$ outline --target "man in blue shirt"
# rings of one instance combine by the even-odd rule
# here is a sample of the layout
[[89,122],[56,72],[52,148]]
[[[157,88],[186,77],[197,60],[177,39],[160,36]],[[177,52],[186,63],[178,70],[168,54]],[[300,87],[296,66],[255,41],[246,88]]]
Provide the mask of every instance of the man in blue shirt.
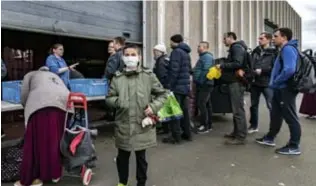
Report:
[[289,127],[290,135],[290,139],[288,143],[283,148],[276,149],[276,153],[288,155],[297,155],[301,154],[299,147],[300,140],[301,136],[301,129],[296,109],[296,99],[298,92],[295,92],[292,88],[288,86],[288,83],[295,72],[298,60],[300,60],[297,48],[298,45],[297,40],[292,40],[293,32],[288,28],[278,28],[274,33],[274,44],[278,47],[280,51],[278,56],[275,61],[270,80],[269,86],[273,89],[274,93],[273,92],[272,106],[269,132],[263,137],[259,139],[255,139],[257,143],[268,146],[275,146],[274,140],[276,136],[279,132],[281,128],[284,119]]

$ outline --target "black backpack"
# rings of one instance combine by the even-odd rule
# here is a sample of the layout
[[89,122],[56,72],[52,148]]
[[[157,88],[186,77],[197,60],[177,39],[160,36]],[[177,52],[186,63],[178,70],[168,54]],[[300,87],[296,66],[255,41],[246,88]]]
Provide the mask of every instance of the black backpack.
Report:
[[[295,46],[291,45],[293,47],[297,50],[299,56],[298,57],[297,65],[296,66],[296,70],[293,76],[289,79],[288,84],[288,86],[295,90],[296,91],[303,93],[312,93],[316,91],[316,62],[313,58],[313,57],[307,54],[307,52],[300,52]],[[283,60],[281,55],[282,51],[280,52],[280,56],[281,70],[283,67]]]

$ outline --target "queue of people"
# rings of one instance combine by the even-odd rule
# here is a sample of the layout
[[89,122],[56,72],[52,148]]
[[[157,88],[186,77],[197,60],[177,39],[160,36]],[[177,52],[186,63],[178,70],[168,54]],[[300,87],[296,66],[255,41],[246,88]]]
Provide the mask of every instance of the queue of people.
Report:
[[[287,82],[293,76],[299,56],[297,48],[297,41],[292,39],[292,31],[287,28],[279,28],[272,34],[264,31],[259,37],[259,45],[249,57],[248,47],[244,42],[239,40],[234,32],[225,32],[223,42],[228,48],[228,57],[219,64],[215,64],[214,56],[209,50],[209,42],[201,41],[198,46],[199,58],[194,68],[191,67],[190,46],[184,42],[183,36],[179,34],[173,35],[170,39],[170,46],[173,50],[168,58],[166,47],[162,44],[155,45],[153,49],[155,64],[153,71],[142,66],[141,49],[136,45],[125,45],[124,37],[117,37],[109,44],[108,51],[110,55],[106,67],[104,76],[110,80],[110,90],[105,99],[107,106],[115,109],[115,144],[118,150],[116,162],[119,179],[119,186],[124,186],[128,185],[129,169],[129,159],[131,152],[135,150],[137,167],[137,186],[146,186],[148,164],[145,150],[156,145],[156,131],[154,126],[157,122],[156,116],[166,100],[169,91],[173,92],[183,112],[183,118],[163,123],[163,132],[169,134],[162,142],[176,145],[186,141],[193,141],[190,124],[188,97],[191,90],[190,79],[192,75],[197,88],[197,102],[200,115],[200,124],[197,128],[198,133],[208,133],[213,129],[212,122],[212,113],[211,94],[214,87],[214,80],[207,79],[206,75],[209,69],[214,66],[221,70],[222,74],[221,79],[228,85],[233,115],[233,131],[224,136],[228,145],[244,145],[248,134],[258,132],[259,117],[258,110],[260,95],[264,95],[270,115],[270,128],[267,134],[255,140],[258,144],[269,146],[276,146],[274,140],[279,132],[284,118],[290,129],[290,140],[284,147],[277,149],[276,153],[291,155],[301,155],[300,146],[301,129],[296,110],[296,99],[298,92],[292,91]],[[23,149],[23,159],[21,169],[21,180],[15,183],[15,186],[21,186],[25,185],[40,186],[46,181],[58,182],[61,176],[62,167],[60,159],[59,146],[64,125],[67,97],[69,93],[69,71],[79,64],[68,66],[63,59],[63,46],[55,43],[46,61],[46,65],[39,70],[28,73],[24,78],[22,86],[22,103],[25,109],[25,123],[26,127],[25,142]],[[251,94],[250,127],[247,123],[244,105],[244,94],[249,84]],[[249,73],[252,78],[250,82],[248,77]],[[249,69],[250,61],[253,66]],[[270,46],[273,41],[275,47]]]

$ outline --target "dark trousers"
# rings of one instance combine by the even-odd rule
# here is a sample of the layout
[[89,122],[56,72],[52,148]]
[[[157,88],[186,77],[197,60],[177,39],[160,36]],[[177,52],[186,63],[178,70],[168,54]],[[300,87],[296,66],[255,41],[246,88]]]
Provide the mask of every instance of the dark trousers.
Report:
[[258,128],[258,114],[260,99],[261,94],[263,94],[265,98],[266,102],[266,105],[270,113],[271,111],[271,105],[273,93],[273,90],[267,87],[261,87],[253,85],[251,88],[251,100],[250,115],[251,113],[250,120],[250,127],[253,128]]
[[[118,149],[118,155],[116,161],[119,177],[119,182],[122,184],[127,185],[128,181],[129,173],[129,159],[131,152]],[[136,174],[137,182],[137,186],[145,186],[147,178],[147,172],[148,164],[146,160],[146,151],[144,150],[140,150],[142,151],[135,151],[136,157],[136,162],[137,170]]]
[[289,145],[293,147],[298,147],[300,142],[301,134],[301,128],[298,117],[296,109],[296,101],[297,93],[287,88],[283,88],[285,89],[275,89],[274,92],[272,100],[272,106],[270,124],[270,128],[268,134],[266,135],[269,139],[273,140],[279,132],[281,128],[283,122],[283,118],[285,120],[289,127],[290,134],[290,138]]
[[197,100],[197,106],[200,112],[200,124],[204,126],[208,129],[212,128],[212,110],[211,97],[211,93],[213,89],[213,86],[209,85],[200,85],[202,86],[197,86],[197,95],[198,93]]
[[175,120],[170,123],[170,127],[172,134],[173,138],[177,140],[180,140],[181,136],[181,128],[183,132],[183,137],[191,139],[189,138],[193,137],[191,135],[190,124],[190,120],[188,104],[188,98],[186,95],[178,94],[174,93],[175,96],[183,112],[183,117],[179,120]]
[[238,82],[235,82],[228,85],[229,89],[229,92],[231,103],[233,114],[234,129],[233,132],[234,136],[239,139],[245,139],[247,134],[247,126],[245,114],[244,103],[244,98],[245,86],[242,84]]

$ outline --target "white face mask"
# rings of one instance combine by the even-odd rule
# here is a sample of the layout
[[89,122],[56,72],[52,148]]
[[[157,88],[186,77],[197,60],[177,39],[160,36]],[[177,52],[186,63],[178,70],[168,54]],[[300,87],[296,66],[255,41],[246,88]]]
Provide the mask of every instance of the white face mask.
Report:
[[137,56],[123,56],[123,58],[122,58],[127,68],[133,68],[137,67],[139,61],[139,57]]

